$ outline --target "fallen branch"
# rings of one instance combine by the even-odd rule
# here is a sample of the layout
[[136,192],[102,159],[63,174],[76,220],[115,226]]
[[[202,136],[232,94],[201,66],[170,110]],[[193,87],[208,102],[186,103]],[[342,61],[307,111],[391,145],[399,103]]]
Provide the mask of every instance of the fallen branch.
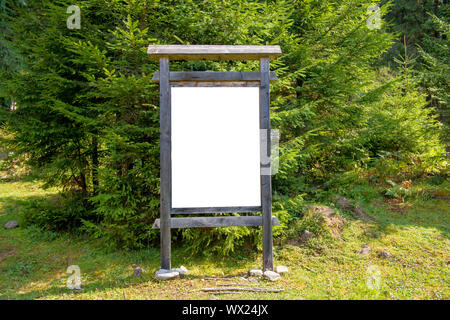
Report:
[[236,279],[237,278],[239,278],[243,280],[248,281],[247,279],[242,276],[238,275],[239,276],[233,276],[218,278],[220,277],[208,277],[200,279],[203,281],[207,280],[211,280],[218,281],[220,280],[227,281],[232,281]]
[[209,293],[217,295],[230,294],[241,294],[244,292],[234,291],[222,291],[218,292],[211,292]]
[[225,283],[223,284],[216,284],[220,287],[238,286],[250,286],[253,284],[243,283]]
[[300,266],[306,269],[311,272],[316,273],[318,273],[316,271],[302,264],[298,263]]
[[285,290],[283,289],[270,289],[266,288],[242,287],[230,287],[226,286],[228,287],[222,287],[206,288],[198,289],[190,291],[188,292],[205,291],[203,292],[222,291],[242,291],[261,292],[280,292]]

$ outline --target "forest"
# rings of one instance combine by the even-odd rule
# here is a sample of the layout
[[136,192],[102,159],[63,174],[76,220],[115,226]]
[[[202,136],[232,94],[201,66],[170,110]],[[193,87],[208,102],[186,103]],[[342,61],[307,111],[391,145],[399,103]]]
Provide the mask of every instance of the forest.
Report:
[[[0,0],[0,168],[2,188],[2,225],[10,218],[18,219],[20,228],[40,239],[81,239],[98,243],[111,252],[134,254],[146,250],[159,250],[160,232],[150,227],[159,215],[160,196],[159,113],[159,83],[150,80],[160,65],[148,57],[147,46],[158,44],[279,45],[284,53],[270,64],[279,80],[270,84],[271,127],[280,131],[278,172],[272,177],[273,213],[282,224],[273,228],[275,247],[280,246],[279,258],[288,256],[284,243],[300,246],[307,256],[320,254],[336,244],[335,226],[317,212],[324,208],[335,210],[344,222],[343,232],[354,232],[351,221],[379,222],[381,234],[396,219],[413,219],[398,225],[425,225],[436,231],[441,240],[427,244],[441,249],[440,261],[448,260],[449,205],[450,191],[448,163],[450,70],[449,32],[450,2],[434,0],[335,0],[166,0]],[[261,229],[250,227],[172,230],[172,245],[197,259],[233,259],[261,249]],[[170,70],[211,71],[258,71],[259,61],[172,61]],[[12,201],[7,194],[23,187],[21,180],[39,187],[25,199]],[[429,298],[449,298],[449,275],[439,279],[442,292]],[[80,25],[70,27],[71,4],[80,8]],[[14,260],[20,270],[34,270]],[[444,275],[447,263],[437,274]],[[416,242],[415,236],[404,241]],[[400,297],[412,297],[405,292]]]

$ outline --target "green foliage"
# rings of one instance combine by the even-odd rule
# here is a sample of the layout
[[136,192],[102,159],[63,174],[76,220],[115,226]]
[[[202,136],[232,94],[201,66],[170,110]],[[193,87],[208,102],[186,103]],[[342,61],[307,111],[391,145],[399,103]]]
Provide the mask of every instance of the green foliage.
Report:
[[36,270],[38,266],[38,262],[33,260],[20,259],[20,260],[8,265],[5,271],[11,279],[18,280],[25,278],[27,278],[31,276],[34,270]]
[[[235,249],[242,246],[249,241],[252,231],[250,227],[229,227],[227,228],[197,229],[196,228],[186,229],[183,233],[183,238],[186,243],[187,249],[194,254],[200,254],[209,255],[216,254],[227,255],[233,253]],[[251,246],[257,245],[259,239],[255,239],[248,244]],[[260,234],[256,229],[254,234]]]
[[82,224],[82,219],[95,219],[92,213],[83,196],[71,194],[69,195],[62,195],[54,198],[50,201],[44,198],[33,199],[23,204],[20,209],[19,214],[20,224],[26,227],[30,227],[35,226],[40,229],[51,232],[68,231],[76,231]]
[[[369,29],[366,24],[370,15],[366,9],[374,3],[367,0],[340,0],[331,2],[318,0],[220,1],[173,0],[162,2],[150,0],[91,0],[81,2],[81,30],[71,30],[66,27],[68,0],[38,1],[1,3],[0,50],[6,53],[0,62],[0,96],[5,107],[11,99],[17,102],[18,109],[0,108],[0,121],[6,134],[1,144],[23,158],[33,170],[39,171],[47,186],[60,186],[66,196],[63,206],[36,202],[23,209],[24,223],[52,231],[81,229],[111,246],[139,248],[158,244],[159,232],[149,229],[159,212],[159,87],[150,80],[158,65],[147,58],[146,47],[150,44],[280,44],[284,56],[270,64],[280,80],[271,87],[272,126],[281,131],[279,172],[273,177],[274,200],[273,212],[283,224],[273,229],[275,237],[285,234],[288,226],[303,216],[301,228],[313,228],[317,223],[301,213],[306,201],[325,200],[334,191],[365,180],[382,182],[410,174],[419,176],[444,172],[442,132],[422,87],[425,82],[432,97],[442,106],[448,94],[448,45],[442,37],[437,50],[430,50],[432,41],[421,52],[425,67],[412,70],[408,60],[400,68],[378,68],[381,56],[389,51],[396,39],[385,18],[389,11],[396,17],[405,0],[381,5],[381,29]],[[173,231],[174,239],[188,244],[190,251],[229,254],[241,246],[260,247],[261,228],[214,228]],[[171,70],[258,70],[258,61],[179,61],[171,63]],[[429,30],[439,30],[437,24],[428,23]],[[439,12],[439,21],[446,21]]]
[[31,225],[26,228],[27,229],[27,233],[29,236],[31,240],[38,242],[45,241],[49,242],[54,240],[58,238],[58,233],[48,230],[44,230],[35,225]]
[[326,225],[322,216],[313,213],[307,210],[305,214],[299,219],[294,223],[294,228],[296,235],[300,236],[302,232],[307,230],[314,234],[317,237],[323,237],[325,238],[330,237],[330,232]]
[[433,14],[439,11],[441,7],[446,5],[445,1],[425,0],[421,1],[411,0],[394,0],[391,9],[387,15],[387,18],[391,23],[390,29],[398,35],[399,41],[395,44],[391,50],[391,54],[395,56],[404,51],[404,38],[406,35],[408,50],[415,52],[415,46],[421,44],[425,36],[431,34],[435,31],[433,24],[431,23],[429,14]]
[[410,191],[409,189],[397,184],[394,182],[390,180],[386,181],[392,186],[386,190],[385,195],[392,198],[400,198],[404,201],[405,198],[410,195]]
[[362,130],[361,135],[362,144],[365,149],[369,151],[368,157],[380,156],[383,153],[387,152],[408,155],[416,155],[424,160],[435,157],[443,156],[444,151],[440,139],[440,126],[435,114],[433,108],[427,107],[426,97],[418,92],[417,86],[410,77],[406,76],[391,86],[382,96],[381,100],[371,105],[365,110],[365,114],[367,121],[367,126]]
[[450,2],[444,7],[442,7],[439,16],[433,15],[431,18],[435,32],[439,36],[425,36],[423,43],[418,49],[422,61],[418,73],[418,77],[428,96],[431,105],[438,108],[440,121],[444,124],[444,129],[442,137],[448,141],[450,134],[450,128],[449,124],[450,114],[450,21]]
[[450,60],[449,35],[450,3],[446,1],[427,0],[423,1],[407,0],[394,0],[392,4],[392,8],[386,17],[391,23],[390,29],[398,35],[399,39],[384,58],[385,63],[390,65],[397,55],[406,51],[416,60],[415,67],[420,84],[420,90],[426,93],[428,105],[437,108],[439,119],[445,126],[441,137],[448,145],[449,128],[449,89],[450,77],[449,64]]

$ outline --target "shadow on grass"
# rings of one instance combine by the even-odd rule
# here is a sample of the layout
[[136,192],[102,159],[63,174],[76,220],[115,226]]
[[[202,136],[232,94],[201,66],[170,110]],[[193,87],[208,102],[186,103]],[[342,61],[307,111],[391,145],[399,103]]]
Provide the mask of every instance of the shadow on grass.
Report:
[[[34,299],[90,299],[91,296],[100,294],[100,298],[108,299],[109,296],[114,295],[116,299],[126,299],[126,296],[121,297],[121,290],[127,291],[128,289],[135,288],[144,292],[144,296],[148,297],[154,297],[163,296],[170,292],[171,295],[184,296],[188,291],[188,287],[184,290],[183,282],[198,281],[200,284],[202,279],[210,280],[237,279],[245,274],[233,271],[225,275],[213,275],[209,274],[195,275],[186,275],[185,277],[162,281],[157,279],[153,274],[159,267],[159,259],[142,266],[147,271],[139,278],[134,278],[132,273],[132,268],[127,269],[126,257],[122,257],[119,261],[111,263],[116,266],[121,264],[122,269],[108,272],[108,265],[104,265],[94,271],[102,274],[106,274],[106,278],[95,280],[96,281],[86,280],[82,285],[82,289],[81,293],[77,293],[66,286],[68,275],[58,279],[58,274],[62,273],[55,271],[46,274],[41,278],[31,275],[23,278],[14,283],[14,290],[10,285],[9,292],[3,292],[0,296],[0,300],[11,299],[25,300]],[[46,284],[47,288],[37,289],[30,288],[30,284],[38,285],[39,282]],[[86,274],[82,271],[82,280]],[[94,270],[88,270],[87,273],[92,273]],[[226,264],[231,263],[231,258],[229,262],[223,261]],[[234,264],[234,268],[239,267]]]
[[368,225],[368,232],[376,235],[383,234],[388,234],[395,232],[393,226],[404,228],[413,227],[418,227],[430,229],[434,229],[440,232],[443,237],[450,238],[450,205],[449,201],[437,199],[432,199],[425,201],[414,201],[410,203],[410,207],[404,213],[391,209],[387,203],[377,207],[372,205],[366,206],[366,211],[374,220],[373,222],[361,220]]

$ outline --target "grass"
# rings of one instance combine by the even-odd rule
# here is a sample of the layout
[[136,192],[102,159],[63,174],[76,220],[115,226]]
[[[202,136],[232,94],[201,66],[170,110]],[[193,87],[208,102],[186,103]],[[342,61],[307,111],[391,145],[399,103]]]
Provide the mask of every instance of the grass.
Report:
[[[274,250],[275,265],[286,265],[291,271],[278,282],[260,281],[253,286],[285,289],[280,293],[249,293],[216,296],[220,299],[450,299],[449,255],[450,243],[450,211],[448,199],[437,199],[418,197],[410,201],[406,214],[394,210],[380,197],[375,200],[372,196],[362,200],[363,207],[374,220],[370,222],[353,218],[350,213],[342,212],[345,224],[340,237],[329,240],[313,239],[302,245],[289,245],[287,240],[276,240]],[[244,274],[248,269],[261,267],[261,252],[240,251],[228,257],[218,256],[190,256],[183,247],[173,246],[172,251],[172,261],[174,268],[184,264],[191,272],[186,278],[161,282],[153,276],[159,265],[159,249],[151,247],[137,251],[128,251],[105,249],[101,242],[80,236],[43,231],[35,227],[8,229],[2,227],[9,220],[17,219],[22,205],[32,199],[52,197],[57,190],[42,190],[38,181],[10,181],[0,183],[0,299],[211,299],[213,294],[189,291],[196,289],[214,286],[224,281],[201,280],[206,277],[216,276],[220,277]],[[81,272],[83,291],[76,294],[65,286],[68,276],[66,270],[69,265],[79,265]],[[132,264],[138,265],[146,271],[141,278],[134,278]],[[365,256],[359,253],[364,243],[372,248],[371,252]],[[380,249],[391,253],[392,257],[387,259],[377,256]],[[367,284],[373,274],[378,281],[375,287]],[[235,283],[245,283],[242,279],[236,278]]]

